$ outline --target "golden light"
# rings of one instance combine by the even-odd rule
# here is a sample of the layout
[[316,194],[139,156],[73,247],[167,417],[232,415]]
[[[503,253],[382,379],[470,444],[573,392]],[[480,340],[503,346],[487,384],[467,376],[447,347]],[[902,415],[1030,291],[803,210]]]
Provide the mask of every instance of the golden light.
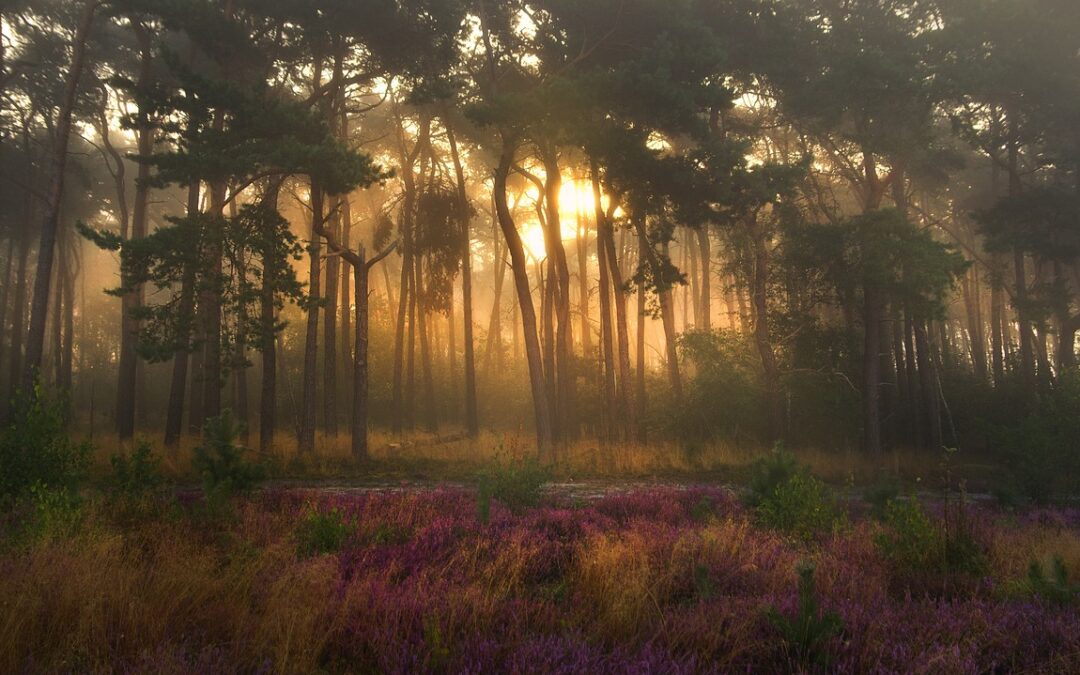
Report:
[[[577,180],[564,176],[559,193],[559,207],[562,238],[565,243],[586,234],[588,225],[594,218],[595,203],[590,182]],[[528,256],[535,260],[544,260],[546,253],[544,230],[537,219],[533,218],[519,220],[519,231]],[[531,185],[525,189],[523,197],[534,204],[540,198],[539,193],[535,186]]]

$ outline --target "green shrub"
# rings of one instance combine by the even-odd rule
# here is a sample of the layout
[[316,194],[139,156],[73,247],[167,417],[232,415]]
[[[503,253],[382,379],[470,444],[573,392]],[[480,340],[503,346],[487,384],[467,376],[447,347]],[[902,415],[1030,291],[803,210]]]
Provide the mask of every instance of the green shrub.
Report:
[[18,498],[28,495],[32,488],[39,490],[62,490],[75,495],[92,447],[87,442],[75,443],[65,433],[65,413],[61,402],[48,398],[41,387],[37,387],[31,397],[17,401],[11,424],[0,436],[0,507],[9,508]]
[[828,487],[821,481],[804,471],[800,471],[775,487],[772,494],[766,497],[757,505],[756,512],[759,520],[765,526],[785,532],[807,542],[820,532],[831,529],[838,521],[838,513]]
[[81,501],[78,494],[65,487],[54,488],[38,483],[30,487],[29,492],[34,508],[32,522],[28,524],[28,532],[34,535],[48,537],[66,537],[74,534],[81,519]]
[[779,630],[786,650],[791,658],[803,667],[816,666],[828,670],[830,658],[827,648],[829,641],[843,632],[843,623],[839,616],[833,612],[820,612],[813,578],[814,566],[807,564],[798,566],[798,591],[799,601],[797,613],[793,618],[785,617],[776,607],[770,607],[766,615],[771,624]]
[[1080,490],[1080,373],[1068,371],[1062,373],[1055,387],[1040,398],[1039,405],[1027,414],[1002,415],[986,425],[989,442],[1008,471],[1005,476],[1008,488],[1035,503],[1046,503],[1075,494]]
[[917,499],[891,500],[885,507],[884,521],[888,529],[876,535],[875,542],[879,550],[885,558],[897,567],[904,569],[924,569],[937,568],[943,556],[943,538],[939,529],[933,524]]
[[885,517],[888,505],[897,499],[900,493],[899,481],[891,478],[879,482],[864,489],[862,496],[864,501],[870,506],[870,516],[882,521]]
[[143,498],[155,494],[163,484],[159,460],[153,455],[151,446],[145,441],[139,443],[129,455],[115,454],[110,458],[112,470],[107,485],[112,497],[133,498]]
[[296,530],[297,548],[297,555],[302,558],[338,552],[357,528],[355,519],[347,519],[342,511],[336,508],[323,512],[311,507],[300,522]]
[[905,500],[894,500],[886,506],[885,524],[887,529],[875,536],[875,542],[883,557],[901,574],[925,576],[958,574],[972,576],[984,573],[987,563],[983,551],[967,527],[962,515],[954,521],[952,527],[947,527],[948,513],[944,522],[936,522],[929,517],[918,500],[913,497]]
[[215,498],[249,491],[265,478],[265,469],[261,464],[249,462],[245,458],[247,449],[237,444],[238,430],[230,412],[226,409],[221,416],[207,420],[204,432],[205,436],[204,444],[195,448],[192,463],[201,476],[208,496]]
[[785,449],[782,444],[777,443],[769,454],[755,461],[751,468],[751,477],[749,483],[750,492],[746,499],[747,503],[752,506],[760,504],[764,500],[772,497],[777,487],[787,482],[794,476],[805,469],[800,468],[794,455]]
[[538,505],[542,495],[542,487],[550,479],[550,472],[539,464],[535,456],[522,459],[503,462],[496,460],[480,475],[478,489],[478,514],[482,521],[487,521],[490,511],[491,500],[496,500],[516,512]]
[[1016,587],[1016,594],[1029,597],[1036,596],[1049,603],[1062,606],[1074,605],[1080,598],[1080,584],[1070,583],[1064,562],[1060,556],[1054,556],[1051,563],[1049,576],[1039,561],[1032,561],[1029,568],[1027,578]]

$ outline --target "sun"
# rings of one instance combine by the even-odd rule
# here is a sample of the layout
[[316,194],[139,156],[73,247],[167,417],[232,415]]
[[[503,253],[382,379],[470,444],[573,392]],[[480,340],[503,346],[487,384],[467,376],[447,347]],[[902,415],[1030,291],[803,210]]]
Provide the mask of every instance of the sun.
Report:
[[[592,221],[594,217],[595,203],[589,182],[575,180],[564,176],[559,195],[559,209],[563,242],[574,240],[579,234],[579,227]],[[537,219],[533,218],[519,222],[519,230],[526,253],[532,260],[542,260],[546,255],[545,232]],[[534,201],[538,195],[534,189],[525,193]]]

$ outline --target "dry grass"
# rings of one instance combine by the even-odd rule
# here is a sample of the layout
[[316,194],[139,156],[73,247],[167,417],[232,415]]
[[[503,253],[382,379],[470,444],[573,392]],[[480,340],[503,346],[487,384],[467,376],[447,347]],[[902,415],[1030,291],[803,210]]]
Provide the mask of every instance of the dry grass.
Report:
[[[314,454],[300,454],[294,439],[283,433],[266,458],[274,478],[301,481],[349,480],[393,482],[402,481],[468,480],[491,462],[522,458],[535,452],[535,440],[532,434],[483,432],[473,439],[456,430],[439,435],[416,432],[400,435],[374,429],[369,435],[369,460],[359,463],[352,458],[349,435],[318,436]],[[750,465],[769,449],[715,442],[686,445],[664,441],[648,443],[603,443],[595,439],[580,439],[558,446],[553,473],[556,479],[652,479],[676,481],[742,483],[748,478]],[[835,485],[863,486],[874,483],[882,473],[900,475],[910,484],[935,489],[941,486],[940,453],[912,450],[896,451],[876,460],[857,452],[802,447],[794,453],[814,474]],[[201,442],[197,436],[187,435],[175,450],[162,450],[159,439],[144,437],[160,456],[164,474],[171,479],[191,483],[199,481],[191,466],[192,450]],[[129,449],[112,438],[95,438],[95,474],[101,476],[108,472],[109,456]],[[957,474],[967,477],[973,490],[984,490],[992,467],[961,463],[954,468]]]

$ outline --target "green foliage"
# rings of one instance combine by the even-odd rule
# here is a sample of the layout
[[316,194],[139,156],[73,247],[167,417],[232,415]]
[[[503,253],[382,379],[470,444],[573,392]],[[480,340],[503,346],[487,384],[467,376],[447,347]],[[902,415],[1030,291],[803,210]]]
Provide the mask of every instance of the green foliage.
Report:
[[226,497],[236,493],[249,491],[265,478],[265,469],[261,464],[249,462],[245,459],[247,449],[237,444],[238,430],[230,411],[226,410],[221,416],[207,420],[204,432],[204,443],[194,449],[193,465],[202,477],[205,489],[209,497]]
[[947,511],[945,520],[937,522],[927,514],[918,499],[912,498],[890,501],[886,507],[885,520],[886,530],[875,536],[875,543],[883,556],[901,575],[978,575],[985,571],[987,562],[981,548],[961,516],[951,526]]
[[690,516],[697,522],[702,523],[708,520],[714,515],[713,504],[708,496],[703,496],[690,508]]
[[871,517],[884,521],[890,503],[894,502],[900,494],[900,488],[899,481],[894,478],[889,478],[878,482],[864,489],[862,496],[864,501],[869,505]]
[[776,486],[772,494],[761,501],[756,508],[756,514],[761,523],[769,527],[792,535],[807,542],[821,532],[831,529],[838,521],[839,515],[828,487],[821,481],[805,471],[799,471],[782,483]]
[[355,519],[346,518],[345,513],[336,507],[326,512],[312,508],[307,511],[296,529],[297,555],[302,558],[338,552],[357,529]]
[[843,632],[843,623],[838,615],[830,611],[822,612],[819,607],[813,575],[815,567],[808,564],[801,564],[798,568],[798,610],[794,617],[784,616],[776,607],[769,607],[767,614],[768,620],[781,634],[785,648],[789,654],[799,664],[804,667],[816,666],[825,669],[829,667],[830,660],[827,648],[829,641]]
[[35,508],[33,531],[41,536],[52,537],[64,537],[72,535],[76,530],[81,518],[81,501],[78,494],[64,487],[51,488],[39,483],[30,488],[30,495]]
[[710,571],[707,565],[695,564],[693,572],[693,579],[695,594],[697,598],[704,600],[711,599],[715,594],[715,585],[710,575]]
[[678,343],[681,358],[692,365],[696,377],[688,381],[682,400],[671,399],[656,408],[655,423],[664,433],[688,443],[719,438],[756,441],[764,438],[767,421],[764,413],[764,400],[759,382],[761,375],[760,357],[756,354],[748,336],[731,331],[707,331],[695,330],[680,334]]
[[527,457],[522,459],[504,462],[497,460],[480,474],[478,489],[478,514],[481,520],[486,522],[490,513],[490,503],[494,499],[516,512],[538,505],[542,494],[542,487],[550,478],[550,472],[539,464],[535,457]]
[[936,568],[940,566],[944,548],[940,530],[933,524],[917,499],[890,500],[885,509],[884,520],[888,530],[875,536],[875,542],[883,556],[896,566],[905,569]]
[[1003,465],[1008,466],[1011,485],[1004,486],[1037,503],[1045,503],[1080,491],[1080,373],[1064,371],[1058,379],[1056,387],[1042,396],[1038,407],[1025,415],[1001,415],[987,425],[988,437]]
[[129,455],[115,454],[110,458],[112,473],[108,481],[108,487],[113,497],[141,499],[155,494],[163,484],[159,460],[153,454],[150,444],[144,441],[138,444]]
[[755,461],[752,467],[752,472],[749,484],[750,493],[747,498],[747,502],[751,505],[756,505],[773,496],[777,488],[787,482],[801,470],[794,455],[785,449],[783,445],[778,442],[769,454]]
[[1049,603],[1064,606],[1075,605],[1080,598],[1080,584],[1070,583],[1064,562],[1060,556],[1053,556],[1048,575],[1039,561],[1031,562],[1026,580],[1020,584],[1018,589],[1023,596],[1036,596]]
[[0,507],[9,505],[32,490],[63,490],[72,495],[76,492],[91,449],[89,442],[76,443],[69,438],[65,430],[65,415],[63,403],[49,398],[39,385],[31,396],[16,401],[11,423],[0,437]]

